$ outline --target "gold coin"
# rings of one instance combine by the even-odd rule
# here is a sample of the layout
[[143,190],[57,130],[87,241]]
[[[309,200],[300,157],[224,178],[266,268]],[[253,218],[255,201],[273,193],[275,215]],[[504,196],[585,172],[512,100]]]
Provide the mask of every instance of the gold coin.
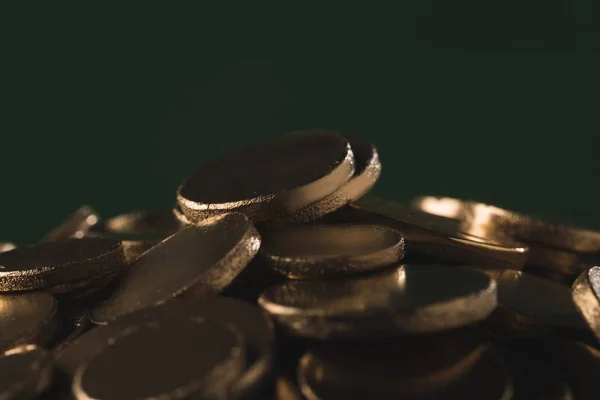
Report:
[[229,213],[206,219],[199,223],[179,231],[158,244],[134,261],[120,279],[116,288],[108,297],[93,308],[91,314],[92,321],[101,325],[128,313],[168,301],[193,289],[196,295],[213,295],[220,292],[225,287],[242,271],[258,251],[260,244],[260,236],[246,216],[239,213]]
[[288,281],[266,290],[259,298],[258,302],[278,323],[283,330],[292,335],[320,339],[337,338],[382,337],[406,334],[437,332],[468,325],[484,319],[493,311],[497,304],[496,283],[486,275],[470,269],[452,266],[404,265],[364,276],[332,280]]
[[384,226],[360,224],[311,224],[281,231],[276,231],[263,234],[263,239],[260,252],[261,260],[275,272],[294,279],[304,279],[339,276],[380,269],[396,263],[402,259],[404,252],[404,242],[402,236],[397,232]]
[[572,288],[572,296],[577,308],[598,340],[600,340],[600,267],[595,266],[584,271],[575,281]]
[[267,142],[245,148],[223,156],[211,163],[202,167],[191,177],[180,186],[177,192],[177,201],[183,212],[190,221],[195,222],[217,213],[236,211],[246,214],[252,221],[257,222],[292,214],[332,194],[350,180],[354,173],[354,155],[347,140],[337,132],[321,131],[309,131],[288,134]]
[[82,238],[87,235],[90,230],[99,224],[100,218],[95,210],[89,206],[85,205],[80,208],[65,221],[50,232],[40,241],[45,242],[50,242],[68,239],[71,238]]

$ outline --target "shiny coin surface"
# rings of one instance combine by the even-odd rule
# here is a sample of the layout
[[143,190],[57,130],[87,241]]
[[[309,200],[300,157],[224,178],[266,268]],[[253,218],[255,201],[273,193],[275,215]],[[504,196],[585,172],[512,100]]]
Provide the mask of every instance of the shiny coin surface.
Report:
[[416,211],[397,203],[370,197],[365,197],[356,202],[354,207],[348,207],[330,215],[325,219],[366,222],[388,226],[399,231],[405,239],[406,258],[414,257],[473,265],[484,265],[499,268],[522,269],[527,259],[528,247],[509,238],[495,239],[477,237],[461,232],[457,221]]
[[50,354],[41,348],[34,345],[25,345],[9,350],[0,356],[0,398],[4,400],[16,400],[33,399],[37,398],[43,391],[47,389],[52,379],[53,369],[53,360]]
[[57,316],[57,307],[56,302],[52,296],[42,292],[32,292],[20,294],[0,294],[0,349],[4,350],[22,343],[45,343],[52,335],[56,326]]
[[99,224],[100,218],[95,210],[91,207],[86,205],[80,208],[65,221],[54,229],[43,238],[41,242],[49,242],[63,240],[71,238],[82,238],[87,235],[90,230]]
[[347,204],[360,198],[374,186],[380,176],[382,167],[377,151],[373,145],[356,137],[349,137],[348,139],[355,158],[355,172],[352,178],[333,193],[305,207],[291,215],[279,218],[269,221],[269,225],[274,227],[291,223],[306,222],[315,220]]
[[165,302],[193,288],[195,294],[203,293],[209,295],[218,293],[231,282],[246,266],[258,251],[260,244],[260,236],[246,216],[239,213],[229,213],[210,218],[180,231],[166,239],[145,253],[132,263],[110,296],[92,309],[91,318],[93,322],[103,324],[122,315],[147,307]]
[[229,211],[238,211],[244,213],[255,222],[291,214],[333,193],[350,180],[354,173],[354,157],[348,141],[337,132],[321,131],[310,131],[287,134],[271,141],[245,148],[224,156],[200,169],[178,188],[177,199],[182,211],[190,221],[195,222],[207,216]]
[[495,234],[500,233],[528,242],[535,242],[563,249],[582,252],[600,252],[600,232],[551,222],[494,206],[478,202],[426,196],[414,200],[413,205],[433,214],[447,216],[456,214],[455,218],[460,219],[463,230],[473,235],[485,237],[491,233]]
[[581,274],[574,283],[572,289],[572,297],[579,311],[596,337],[600,340],[600,267],[592,267]]
[[77,399],[180,399],[195,396],[199,398],[226,398],[226,391],[243,370],[245,363],[245,350],[243,336],[230,326],[208,322],[200,319],[157,320],[141,325],[129,327],[102,345],[100,352],[91,360],[77,370],[73,383],[73,392]]
[[267,290],[259,297],[259,304],[290,334],[321,339],[330,338],[395,336],[404,333],[421,333],[442,331],[471,324],[486,318],[497,305],[496,283],[486,275],[474,270],[452,266],[407,265],[390,269],[366,276],[326,281],[288,281]]
[[0,253],[0,291],[17,291],[47,288],[73,281],[106,274],[121,269],[124,264],[123,248],[120,241],[97,238],[84,238],[80,239],[70,239],[54,242],[41,243],[36,245],[20,247],[8,252]]
[[409,343],[401,344],[378,343],[351,345],[333,345],[329,347],[319,347],[309,352],[301,359],[298,374],[302,392],[308,400],[347,399],[428,399],[509,399],[512,392],[509,375],[494,352],[490,351],[489,346],[476,339],[471,339],[472,343],[458,343],[458,347],[453,347],[453,340],[442,340],[447,346],[437,347],[433,341],[431,349],[422,349],[419,353],[409,347]]
[[12,250],[16,248],[16,247],[13,243],[7,242],[0,242],[0,253]]
[[339,276],[379,269],[396,263],[403,258],[404,250],[404,240],[398,232],[387,227],[375,225],[345,224],[314,224],[300,226],[295,228],[281,231],[275,231],[263,234],[263,240],[260,252],[261,260],[274,271],[293,279],[304,279]]

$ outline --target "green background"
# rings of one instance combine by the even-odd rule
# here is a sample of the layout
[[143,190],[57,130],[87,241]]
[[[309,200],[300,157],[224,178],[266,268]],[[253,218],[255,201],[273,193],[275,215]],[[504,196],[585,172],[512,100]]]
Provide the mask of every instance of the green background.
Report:
[[260,8],[254,3],[196,2],[112,8],[78,3],[68,5],[48,4],[3,12],[6,18],[2,62],[9,69],[3,75],[0,170],[2,178],[0,238],[21,243],[38,239],[82,204],[91,204],[105,217],[136,209],[172,207],[178,184],[204,162],[232,149],[293,130],[308,128],[328,128],[363,136],[378,147],[384,168],[375,193],[401,201],[426,193],[477,199],[535,214],[600,228],[598,205],[598,136],[600,132],[600,6],[594,0],[506,2],[428,0],[424,1],[375,3],[365,2],[279,2]]

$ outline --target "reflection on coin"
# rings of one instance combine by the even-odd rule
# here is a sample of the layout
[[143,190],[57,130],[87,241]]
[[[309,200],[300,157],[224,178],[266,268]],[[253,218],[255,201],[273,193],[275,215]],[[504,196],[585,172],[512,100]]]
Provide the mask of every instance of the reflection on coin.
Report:
[[188,225],[191,225],[192,223],[185,215],[178,204],[176,204],[172,210],[173,215],[178,222],[180,227],[184,227]]
[[50,339],[56,326],[56,303],[53,297],[43,292],[30,292],[32,293],[14,294],[0,294],[0,350],[5,350],[16,345],[24,343],[38,343],[43,344]]
[[374,146],[367,142],[355,137],[349,137],[348,139],[354,155],[355,163],[355,172],[352,178],[333,193],[303,208],[291,215],[273,219],[269,223],[270,227],[284,226],[291,223],[306,222],[312,221],[362,197],[366,193],[374,186],[380,176],[382,167],[377,151]]
[[393,399],[404,398],[429,400],[438,399],[509,399],[512,393],[510,377],[494,351],[490,350],[487,344],[475,338],[467,339],[457,343],[458,347],[452,347],[457,338],[446,339],[442,338],[441,343],[447,346],[436,346],[436,341],[431,341],[432,349],[420,348],[419,353],[410,347],[410,342],[402,344],[377,343],[352,345],[333,344],[328,347],[319,347],[306,354],[300,361],[299,372],[300,386],[305,397],[310,400],[345,399]]
[[0,253],[12,250],[16,248],[16,247],[13,243],[7,242],[0,242]]
[[45,242],[50,242],[68,239],[71,238],[82,238],[87,235],[90,230],[99,223],[100,219],[96,211],[89,206],[85,205],[80,208],[65,221],[50,232],[40,241]]
[[193,288],[194,292],[209,295],[218,293],[232,281],[245,267],[258,251],[260,244],[260,236],[246,216],[239,213],[229,213],[210,218],[180,231],[166,239],[145,253],[132,263],[112,294],[91,311],[92,322],[103,324],[122,315],[147,307],[165,302]]
[[0,398],[4,400],[14,400],[33,399],[38,397],[43,391],[47,389],[52,379],[53,367],[53,360],[50,354],[41,348],[34,345],[24,345],[11,349],[0,356]]
[[325,219],[342,220],[385,225],[397,230],[401,233],[405,240],[405,249],[407,258],[418,256],[428,259],[474,265],[484,265],[498,268],[521,269],[526,262],[528,250],[526,246],[508,238],[494,239],[477,237],[461,232],[457,222],[453,220],[416,211],[397,203],[370,197],[364,197],[355,203],[354,207],[348,207],[330,215]]
[[571,296],[570,288],[561,284],[520,271],[505,270],[496,274],[495,279],[497,283],[498,299],[498,304],[514,313],[521,314],[517,317],[529,319],[532,324],[543,324],[554,327],[559,327],[582,330],[586,328],[586,324],[579,314]]
[[513,400],[529,400],[533,399],[556,400],[574,400],[571,390],[560,370],[555,364],[552,355],[554,349],[550,348],[539,338],[531,339],[513,339],[502,344],[502,349],[505,361],[513,377],[514,393]]
[[190,221],[195,222],[219,212],[238,211],[247,214],[251,220],[256,222],[294,213],[303,208],[335,192],[352,177],[354,170],[354,157],[348,141],[338,133],[326,131],[309,131],[287,134],[271,141],[248,147],[223,156],[211,163],[202,167],[191,177],[180,186],[177,192],[177,199],[182,211]]
[[107,342],[96,344],[101,347],[100,352],[92,360],[77,369],[73,382],[73,392],[78,399],[146,399],[150,398],[173,399],[188,398],[193,395],[199,398],[225,398],[225,392],[234,380],[239,376],[245,365],[245,351],[243,338],[234,327],[205,321],[200,319],[155,320],[142,325],[132,326],[122,331]]
[[414,209],[423,211],[430,214],[452,219],[460,221],[464,212],[463,210],[465,202],[457,199],[446,197],[424,196],[419,196],[412,199],[409,206]]
[[581,274],[574,283],[572,289],[572,293],[573,299],[579,311],[596,337],[600,340],[600,267],[592,267]]
[[262,261],[278,273],[296,279],[327,277],[338,276],[379,269],[396,263],[402,259],[404,251],[404,242],[402,237],[398,232],[383,226],[354,224],[313,224],[280,231],[276,231],[263,234],[263,240],[260,252]]
[[31,246],[20,247],[8,252],[0,253],[0,291],[14,291],[29,290],[53,287],[64,283],[106,274],[120,269],[124,266],[123,249],[120,241],[97,238],[82,238],[43,243]]
[[366,276],[326,281],[288,281],[267,290],[259,297],[259,303],[290,334],[315,338],[392,336],[401,333],[420,333],[441,331],[471,324],[487,317],[496,308],[496,282],[480,272],[461,267],[410,265],[390,269]]

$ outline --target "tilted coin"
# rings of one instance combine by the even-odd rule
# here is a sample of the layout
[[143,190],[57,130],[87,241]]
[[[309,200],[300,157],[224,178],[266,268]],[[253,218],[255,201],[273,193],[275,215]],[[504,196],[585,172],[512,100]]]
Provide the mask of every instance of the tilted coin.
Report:
[[63,240],[71,238],[82,238],[87,235],[90,230],[100,222],[100,218],[95,210],[91,207],[86,205],[80,208],[65,221],[55,228],[42,239],[42,242],[49,242]]
[[496,283],[484,274],[470,269],[453,266],[404,265],[366,276],[324,281],[288,281],[267,290],[259,298],[259,304],[290,334],[321,339],[340,337],[379,337],[392,336],[404,333],[421,333],[442,331],[471,324],[486,318],[497,305]]
[[36,399],[43,391],[47,389],[52,379],[53,369],[53,360],[50,354],[41,348],[34,345],[24,345],[11,349],[0,356],[0,398],[4,400],[13,400]]
[[0,242],[0,253],[12,250],[16,248],[16,247],[13,243],[7,242]]
[[229,213],[206,219],[193,226],[181,230],[150,249],[131,264],[115,289],[107,298],[92,309],[91,318],[93,322],[103,324],[122,315],[147,307],[165,302],[193,289],[196,294],[201,293],[209,295],[218,293],[231,282],[246,266],[258,251],[260,244],[260,237],[253,225],[245,215],[238,213]]
[[572,287],[572,296],[577,308],[598,340],[600,340],[600,267],[596,266],[586,270],[577,278]]
[[178,204],[176,204],[172,210],[173,215],[174,217],[178,222],[180,227],[185,227],[185,226],[193,224],[185,215]]
[[435,341],[431,341],[432,347],[428,349],[417,346],[418,351],[410,347],[411,342],[398,344],[382,343],[356,344],[348,345],[335,344],[328,347],[317,347],[301,358],[298,375],[302,392],[308,400],[347,399],[393,399],[404,398],[428,400],[439,399],[509,399],[512,394],[510,377],[494,350],[490,349],[489,345],[477,338],[463,339],[463,343],[456,343],[457,337],[438,341],[447,346],[436,346]]
[[20,247],[8,252],[0,253],[0,291],[17,291],[47,288],[65,283],[106,274],[121,269],[124,264],[123,248],[120,241],[97,238],[83,238],[41,243],[36,245]]
[[73,382],[73,392],[77,399],[179,399],[192,397],[203,398],[225,399],[228,388],[246,366],[244,337],[231,326],[210,322],[199,319],[158,320],[127,328],[104,344],[97,343],[101,348],[99,353],[86,364],[79,367],[75,374]]
[[513,377],[514,395],[513,400],[543,399],[548,400],[574,400],[570,387],[553,357],[554,350],[539,338],[528,338],[526,339],[515,339],[502,343],[501,347],[504,359]]
[[522,269],[527,259],[528,250],[526,246],[508,238],[494,239],[477,237],[461,232],[457,222],[453,220],[416,211],[397,203],[370,197],[364,197],[355,203],[355,205],[335,212],[326,217],[325,220],[355,221],[364,223],[381,224],[395,229],[401,233],[405,240],[406,259],[417,257],[438,261],[475,265],[483,265],[499,268]]
[[520,315],[516,317],[529,319],[531,324],[543,324],[553,327],[559,327],[582,330],[586,328],[586,324],[579,314],[571,296],[571,289],[564,285],[520,271],[505,270],[494,275],[497,285],[498,303],[501,307]]
[[0,350],[5,350],[16,345],[25,343],[44,344],[51,338],[55,331],[57,320],[57,307],[55,299],[46,293],[40,292],[31,292],[19,294],[0,294]]
[[355,172],[351,179],[340,187],[337,191],[303,208],[291,215],[273,219],[269,222],[269,226],[274,227],[293,223],[313,221],[351,202],[359,199],[373,187],[377,181],[381,173],[382,168],[377,151],[373,145],[356,137],[348,137],[349,142],[354,155],[355,163]]
[[223,156],[211,163],[202,167],[178,188],[177,201],[183,212],[191,222],[196,222],[207,216],[230,211],[237,211],[247,214],[251,220],[256,222],[291,214],[333,193],[349,181],[354,173],[354,157],[348,141],[337,132],[323,131],[309,131],[288,134],[267,142],[245,148]]
[[276,272],[293,279],[303,279],[340,276],[379,269],[389,266],[401,260],[404,254],[404,240],[398,232],[384,226],[363,224],[325,224],[321,223],[301,226],[281,231],[272,231],[262,235],[262,245],[259,253],[261,260]]
[[448,214],[447,205],[453,200],[460,210],[457,214],[457,219],[461,219],[464,230],[471,234],[484,237],[489,232],[497,232],[529,242],[535,242],[567,250],[582,252],[600,252],[600,232],[551,222],[491,205],[478,202],[444,198],[438,199],[438,203],[434,206],[435,200],[431,198],[426,201],[421,198],[414,201],[415,207],[426,208],[428,212],[439,215]]

